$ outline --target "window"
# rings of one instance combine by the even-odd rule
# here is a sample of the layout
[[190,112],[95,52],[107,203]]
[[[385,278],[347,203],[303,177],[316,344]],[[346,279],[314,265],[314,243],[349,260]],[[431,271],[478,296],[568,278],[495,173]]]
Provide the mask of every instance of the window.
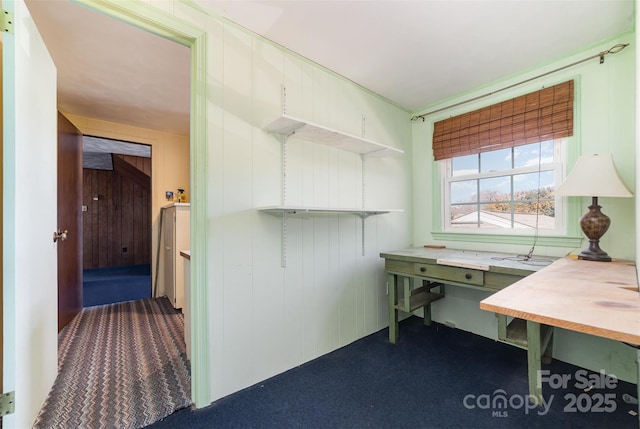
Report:
[[566,235],[562,198],[554,198],[552,191],[561,183],[567,139],[573,135],[574,81],[570,80],[475,110],[434,122],[432,143],[433,155],[442,173],[442,233],[470,232],[484,234],[488,237],[496,234],[517,236],[522,235]]
[[541,232],[552,235],[564,233],[562,198],[555,198],[551,193],[562,179],[562,169],[566,139],[556,139],[468,155],[458,156],[440,161],[443,183],[443,230],[447,232],[468,232],[534,234]]

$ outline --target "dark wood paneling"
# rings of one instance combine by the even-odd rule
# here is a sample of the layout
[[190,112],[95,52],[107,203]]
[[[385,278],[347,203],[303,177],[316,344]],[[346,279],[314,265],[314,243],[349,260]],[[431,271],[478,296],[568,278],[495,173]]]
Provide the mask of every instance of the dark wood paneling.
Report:
[[67,231],[67,239],[57,241],[58,267],[58,331],[65,327],[82,309],[83,305],[82,286],[83,224],[81,207],[83,194],[82,149],[82,133],[66,118],[58,112],[58,134],[57,187],[57,213],[58,229]]
[[[122,155],[115,155],[113,158],[113,167],[116,174],[124,178],[128,182],[134,183],[145,189],[150,190],[150,176],[138,168],[135,161],[129,162],[122,158]],[[127,158],[138,158],[130,156]],[[142,161],[140,164],[143,165]]]
[[[109,187],[109,192],[105,199],[105,205],[109,205],[110,209],[105,216],[108,218],[104,233],[104,242],[109,244],[107,247],[107,266],[122,265],[120,259],[121,249],[120,245],[121,241],[121,232],[120,215],[122,203],[120,196],[121,194],[121,183],[120,178],[112,173],[105,179]],[[111,191],[116,188],[116,193]]]
[[[93,242],[93,228],[91,227],[95,221],[93,218],[96,214],[94,210],[89,210],[83,213],[83,266],[87,265],[92,266],[94,265],[94,247],[85,244]],[[91,190],[93,189],[94,173],[99,170],[83,169],[83,205],[91,206],[87,203],[91,201]]]
[[97,245],[97,267],[111,266],[109,247],[111,239],[110,234],[111,225],[110,218],[111,210],[107,207],[111,199],[111,177],[112,173],[104,171],[103,173],[96,175],[98,179],[95,184],[95,190],[92,196],[92,201],[93,205],[92,209],[97,210],[97,223],[94,230],[94,240],[98,241],[93,245]]
[[134,167],[138,170],[144,173],[148,176],[151,176],[151,158],[147,158],[127,155],[115,155],[115,157],[125,161]]
[[151,215],[150,176],[143,171],[137,169],[137,165],[150,172],[151,163],[149,158],[127,157],[117,155],[113,157],[114,163],[114,171],[84,169],[85,184],[84,195],[84,204],[89,206],[84,218],[86,235],[84,246],[92,249],[85,251],[84,268],[151,263]]
[[120,189],[121,195],[118,200],[120,203],[120,212],[118,213],[121,227],[121,251],[122,265],[128,265],[133,263],[131,260],[131,256],[134,252],[133,245],[133,233],[132,220],[134,216],[133,187],[133,183],[120,178]]

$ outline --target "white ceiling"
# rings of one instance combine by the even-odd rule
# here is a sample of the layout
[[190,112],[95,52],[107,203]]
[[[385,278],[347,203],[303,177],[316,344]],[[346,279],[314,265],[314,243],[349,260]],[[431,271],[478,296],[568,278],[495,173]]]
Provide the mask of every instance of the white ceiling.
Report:
[[488,83],[545,63],[632,29],[634,8],[632,0],[581,0],[444,0],[296,1],[238,1],[194,0],[199,4],[346,77],[409,110],[415,110]]
[[[408,110],[413,111],[516,73],[542,65],[634,29],[634,0],[373,0],[365,1],[347,0],[231,1],[193,0],[199,5],[336,72]],[[63,0],[26,0],[59,70],[59,103],[61,111],[180,134],[188,133],[189,97],[189,49]]]
[[190,50],[186,47],[154,35],[66,0],[25,0],[27,5],[53,59],[58,71],[58,107],[63,112],[182,135],[189,135],[190,93]]

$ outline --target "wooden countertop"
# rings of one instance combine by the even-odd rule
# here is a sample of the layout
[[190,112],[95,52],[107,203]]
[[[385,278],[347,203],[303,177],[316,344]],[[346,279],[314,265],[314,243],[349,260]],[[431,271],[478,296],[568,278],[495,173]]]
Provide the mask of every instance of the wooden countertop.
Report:
[[481,301],[480,308],[489,311],[575,331],[640,345],[640,298],[635,263],[631,261],[615,260],[611,262],[599,262],[579,260],[564,257],[556,261],[551,265],[519,281]]

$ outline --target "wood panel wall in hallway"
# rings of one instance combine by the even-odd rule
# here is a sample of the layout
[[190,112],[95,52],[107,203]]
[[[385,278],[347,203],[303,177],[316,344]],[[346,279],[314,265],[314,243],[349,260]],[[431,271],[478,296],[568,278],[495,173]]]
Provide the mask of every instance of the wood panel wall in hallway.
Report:
[[151,159],[147,158],[115,155],[113,159],[114,171],[103,170],[83,169],[83,205],[87,206],[87,210],[84,214],[83,223],[84,240],[83,265],[85,269],[119,265],[148,264],[151,260],[151,204],[150,185]]

